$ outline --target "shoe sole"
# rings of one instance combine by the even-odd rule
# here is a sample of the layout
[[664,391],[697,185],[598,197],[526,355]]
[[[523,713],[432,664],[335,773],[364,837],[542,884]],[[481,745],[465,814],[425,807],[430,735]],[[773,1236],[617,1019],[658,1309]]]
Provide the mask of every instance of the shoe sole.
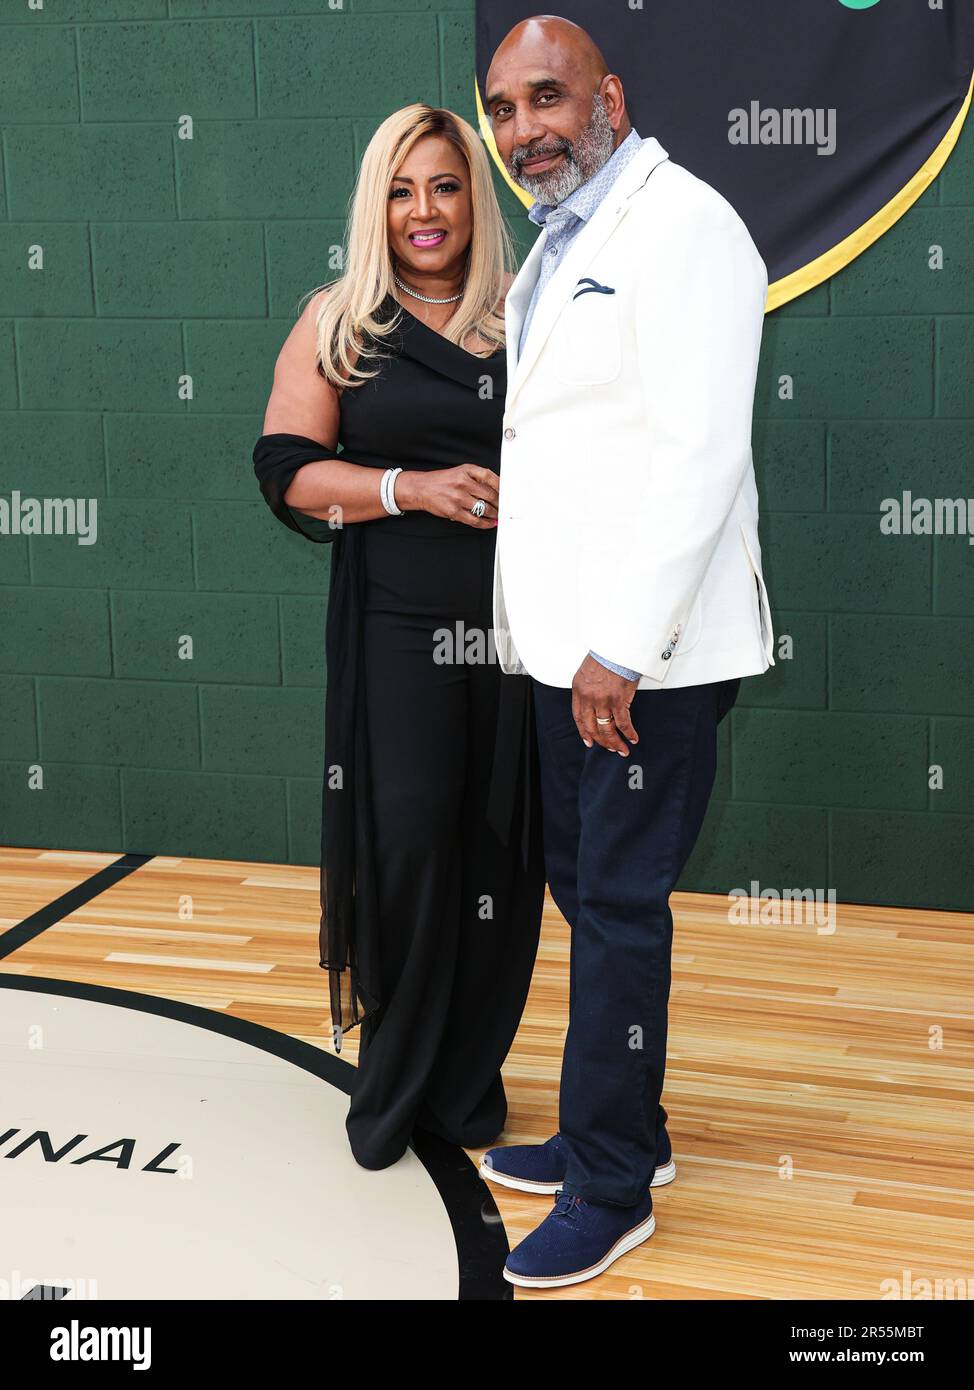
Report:
[[[480,1175],[483,1179],[508,1188],[537,1195],[554,1195],[561,1187],[563,1183],[542,1183],[513,1177],[499,1172],[482,1161],[479,1170]],[[650,1187],[659,1187],[673,1182],[676,1176],[676,1163],[672,1160],[656,1169]]]
[[505,1266],[503,1273],[505,1280],[517,1286],[539,1288],[556,1288],[583,1282],[596,1277],[610,1267],[618,1258],[647,1240],[653,1235],[655,1228],[655,1217],[652,1213],[647,1219],[622,1236],[602,1260],[584,1270],[565,1275],[541,1277],[523,1276],[512,1272]]

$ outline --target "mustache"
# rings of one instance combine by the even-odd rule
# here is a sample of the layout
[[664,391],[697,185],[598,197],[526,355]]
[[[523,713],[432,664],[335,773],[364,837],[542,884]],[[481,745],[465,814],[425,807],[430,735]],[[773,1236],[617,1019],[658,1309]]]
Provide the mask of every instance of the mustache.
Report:
[[561,153],[571,154],[571,144],[566,140],[553,145],[540,145],[532,148],[515,151],[511,159],[512,170],[516,173],[520,171],[525,162],[543,157],[549,157]]

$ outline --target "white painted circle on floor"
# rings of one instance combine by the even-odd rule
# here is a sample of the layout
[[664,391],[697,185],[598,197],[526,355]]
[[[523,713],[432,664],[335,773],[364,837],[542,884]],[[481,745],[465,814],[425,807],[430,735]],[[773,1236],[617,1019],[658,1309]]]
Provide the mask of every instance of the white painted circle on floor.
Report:
[[[94,999],[46,992],[40,980],[37,989],[0,988],[0,1175],[4,1226],[0,1297],[23,1298],[35,1284],[68,1286],[71,1299],[457,1299],[459,1283],[458,1255],[449,1216],[431,1175],[411,1150],[394,1166],[378,1173],[360,1169],[349,1152],[344,1127],[348,1097],[325,1079],[250,1042],[177,1018]],[[38,1131],[49,1137],[46,1157],[40,1139],[22,1145]]]

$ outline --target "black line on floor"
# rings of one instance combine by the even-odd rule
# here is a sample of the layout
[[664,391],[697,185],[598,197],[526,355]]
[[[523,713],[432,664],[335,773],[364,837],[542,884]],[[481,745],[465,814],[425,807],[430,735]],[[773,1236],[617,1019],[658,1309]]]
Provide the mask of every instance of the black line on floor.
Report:
[[155,856],[148,854],[127,853],[117,859],[0,935],[0,958],[5,957],[135,871]]
[[513,1301],[513,1287],[500,1273],[511,1250],[502,1218],[489,1185],[481,1179],[464,1150],[428,1132],[416,1132],[410,1145],[432,1177],[451,1221],[460,1262],[460,1300]]

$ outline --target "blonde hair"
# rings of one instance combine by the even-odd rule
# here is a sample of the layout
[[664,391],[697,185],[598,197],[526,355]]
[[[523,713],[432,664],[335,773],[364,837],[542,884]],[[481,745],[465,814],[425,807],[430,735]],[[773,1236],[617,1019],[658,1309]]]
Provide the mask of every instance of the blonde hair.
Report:
[[463,156],[470,173],[472,225],[463,298],[443,334],[461,346],[473,331],[489,345],[474,354],[485,357],[504,345],[504,317],[496,310],[503,293],[505,274],[515,268],[513,241],[496,199],[486,152],[471,125],[448,110],[416,102],[393,113],[380,124],[367,146],[351,199],[343,251],[344,273],[335,281],[310,291],[304,302],[323,290],[321,302],[315,314],[318,370],[337,388],[360,385],[380,371],[363,371],[360,364],[385,355],[368,338],[381,342],[396,329],[401,313],[379,322],[375,312],[393,289],[393,270],[388,237],[387,205],[395,173],[416,142],[429,134],[445,137]]

